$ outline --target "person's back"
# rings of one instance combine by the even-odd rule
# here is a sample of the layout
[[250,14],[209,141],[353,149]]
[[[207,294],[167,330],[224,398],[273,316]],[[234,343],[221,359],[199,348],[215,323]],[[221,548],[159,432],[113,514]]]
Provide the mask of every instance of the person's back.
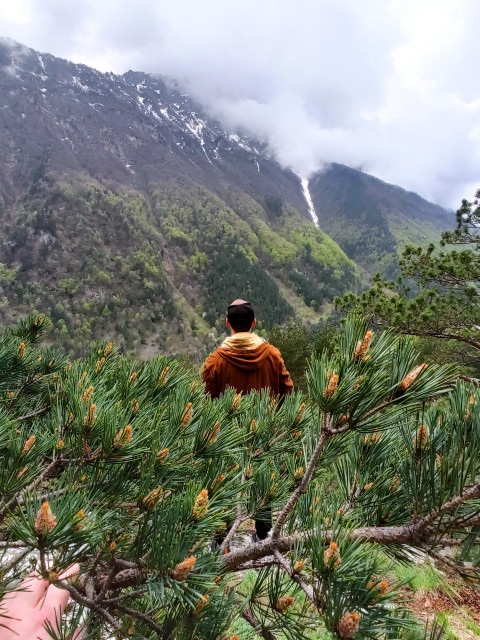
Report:
[[236,332],[231,337],[227,338],[217,350],[209,356],[205,364],[203,376],[207,391],[214,399],[224,392],[227,386],[231,386],[241,393],[268,388],[275,395],[284,395],[291,392],[293,385],[280,354],[277,348],[258,336],[249,332]]
[[[255,390],[269,389],[273,395],[281,397],[292,392],[293,385],[278,349],[252,332],[256,322],[252,305],[244,300],[235,300],[227,309],[227,325],[231,330],[231,335],[207,359],[204,366],[203,375],[205,390],[213,398],[219,397],[227,387],[234,387],[240,394]],[[255,519],[255,533],[252,538],[256,541],[266,539],[271,527],[271,509],[267,506],[257,513]],[[214,545],[221,546],[224,535],[219,535],[214,541]]]

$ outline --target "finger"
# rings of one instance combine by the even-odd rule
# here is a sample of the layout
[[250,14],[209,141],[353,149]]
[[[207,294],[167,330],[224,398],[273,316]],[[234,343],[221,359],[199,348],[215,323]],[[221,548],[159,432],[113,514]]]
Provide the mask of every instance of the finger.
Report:
[[64,589],[58,588],[52,585],[50,585],[47,590],[45,598],[40,602],[38,608],[40,611],[48,609],[49,611],[55,610],[60,617],[69,601],[69,593]]
[[6,595],[4,599],[9,601],[9,609],[12,610],[18,608],[24,611],[26,609],[35,607],[43,597],[48,586],[48,582],[42,579],[37,572],[33,572],[25,579],[15,591]]
[[62,615],[67,605],[69,597],[68,592],[50,585],[47,591],[46,596],[36,609],[36,613],[38,621],[41,625],[48,621],[55,632],[58,632],[61,626]]
[[[65,589],[55,587],[54,585],[50,585],[46,591],[45,597],[40,600],[37,606],[37,609],[46,611],[47,609],[52,610],[59,611],[58,616],[62,614],[68,602],[69,594]],[[59,576],[59,579],[64,580],[77,574],[80,568],[78,564],[73,564],[62,572]]]
[[60,574],[59,577],[62,580],[66,580],[71,577],[79,573],[80,567],[78,563],[74,563],[76,564],[71,565]]

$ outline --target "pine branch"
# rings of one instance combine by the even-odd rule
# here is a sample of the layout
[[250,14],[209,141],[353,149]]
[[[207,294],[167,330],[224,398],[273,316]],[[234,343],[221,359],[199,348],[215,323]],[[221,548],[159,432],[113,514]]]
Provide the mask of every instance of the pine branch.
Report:
[[[480,482],[417,521],[413,520],[402,525],[383,527],[362,527],[352,530],[348,536],[351,539],[356,539],[366,542],[376,543],[381,545],[408,544],[415,546],[426,544],[430,538],[435,538],[437,532],[431,525],[443,514],[454,509],[469,500],[480,496]],[[275,556],[276,551],[282,553],[288,552],[295,544],[301,541],[307,542],[312,535],[319,535],[315,530],[283,537],[272,537],[262,542],[248,545],[242,548],[233,550],[223,558],[224,567],[227,572],[238,570],[240,566],[263,559],[268,556]],[[324,531],[324,540],[329,543],[332,539],[332,530]]]
[[461,333],[455,334],[434,331],[426,329],[425,330],[414,328],[396,327],[397,331],[405,335],[410,335],[431,337],[440,339],[451,340],[455,340],[470,345],[476,350],[480,350],[480,342],[462,335]]
[[63,580],[58,579],[55,583],[55,585],[68,591],[72,599],[76,602],[92,610],[97,611],[115,630],[120,630],[121,626],[118,622],[106,609],[102,607],[93,600],[83,595],[74,587]]
[[[226,548],[227,550],[230,543],[233,539],[238,529],[242,523],[246,520],[251,517],[251,513],[246,516],[242,516],[241,509],[241,504],[239,501],[236,506],[236,518],[230,530],[220,546],[220,551],[223,552]],[[241,485],[245,484],[245,474],[242,474]],[[238,497],[240,497],[240,493]]]
[[429,513],[428,515],[420,519],[415,525],[416,529],[420,532],[430,525],[444,513],[451,511],[468,500],[480,497],[480,482],[455,497],[438,508]]
[[266,640],[277,640],[276,636],[272,634],[269,630],[265,629],[261,623],[254,615],[249,607],[245,607],[242,612],[242,616],[253,628],[257,634],[258,634]]
[[50,406],[45,406],[43,407],[23,416],[16,418],[16,419],[20,421],[24,421],[38,416],[43,414],[50,410]]
[[13,497],[9,502],[5,504],[3,508],[0,512],[0,522],[4,519],[8,511],[13,504],[18,501],[21,503],[24,499],[26,493],[30,492],[42,482],[45,478],[49,476],[52,471],[60,464],[61,458],[58,457],[53,460],[33,482],[24,489],[18,494]]
[[129,615],[145,623],[149,628],[157,633],[159,637],[163,637],[164,630],[151,619],[148,615],[130,607],[124,605],[117,602],[117,603],[110,606]]
[[241,515],[236,518],[232,526],[227,535],[223,541],[220,547],[221,552],[227,549],[234,537],[242,523],[252,517],[252,513],[244,516]]
[[325,414],[324,416],[323,427],[321,435],[306,469],[304,476],[298,486],[294,491],[280,513],[273,527],[271,536],[274,541],[279,536],[281,529],[295,505],[298,501],[302,494],[306,492],[306,488],[313,476],[315,469],[317,463],[324,450],[327,441],[329,437],[328,426],[329,417]]
[[477,579],[479,572],[478,568],[466,566],[464,563],[458,563],[445,556],[434,551],[426,545],[422,545],[422,547],[427,554],[434,558],[434,559],[457,572],[464,577]]
[[317,598],[316,598],[313,587],[305,582],[298,573],[294,572],[284,557],[279,551],[275,551],[274,555],[278,562],[281,566],[294,582],[296,582],[305,593],[309,600],[318,608]]
[[2,564],[2,575],[6,575],[9,570],[13,567],[25,557],[31,553],[31,548],[29,547],[22,550],[15,555],[14,555],[12,559],[7,563]]

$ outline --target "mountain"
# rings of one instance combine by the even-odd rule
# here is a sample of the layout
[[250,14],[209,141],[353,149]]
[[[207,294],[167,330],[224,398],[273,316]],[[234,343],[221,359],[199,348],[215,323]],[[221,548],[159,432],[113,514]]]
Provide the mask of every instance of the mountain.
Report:
[[439,240],[439,231],[450,229],[454,223],[453,213],[425,200],[416,194],[386,183],[366,173],[333,163],[324,171],[310,178],[309,188],[321,227],[334,239],[351,259],[363,270],[367,277],[379,272],[388,277],[397,275],[397,256],[407,244],[426,245]]
[[[277,163],[264,144],[247,136],[228,132],[172,81],[131,70],[122,76],[107,74],[45,54],[41,54],[9,40],[0,40],[0,146],[4,158],[0,165],[0,321],[5,323],[35,307],[51,316],[58,340],[77,354],[94,338],[113,336],[128,349],[147,355],[159,350],[172,354],[188,353],[190,359],[200,361],[222,333],[225,305],[235,297],[249,298],[256,307],[262,330],[294,316],[313,322],[328,308],[333,296],[360,285],[360,270],[340,246],[345,239],[335,226],[335,216],[346,215],[345,203],[339,214],[336,196],[326,197],[330,189],[341,189],[342,179],[323,184],[328,171],[313,177],[311,191],[321,219],[321,230],[313,225],[299,176]],[[416,215],[418,226],[431,223],[432,211],[422,204],[419,209],[404,211],[407,229]],[[344,187],[355,172],[345,167],[331,169],[345,173]],[[388,200],[388,192],[378,188],[378,196]],[[362,269],[362,254],[355,255]]]

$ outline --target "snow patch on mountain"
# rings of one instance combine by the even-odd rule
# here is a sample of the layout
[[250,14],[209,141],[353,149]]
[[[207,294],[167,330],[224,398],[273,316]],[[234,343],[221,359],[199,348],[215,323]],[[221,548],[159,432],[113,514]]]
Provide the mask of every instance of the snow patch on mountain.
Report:
[[303,178],[299,176],[304,196],[307,203],[308,209],[311,216],[316,226],[319,227],[319,220],[314,207],[309,188],[309,182],[307,178]]

